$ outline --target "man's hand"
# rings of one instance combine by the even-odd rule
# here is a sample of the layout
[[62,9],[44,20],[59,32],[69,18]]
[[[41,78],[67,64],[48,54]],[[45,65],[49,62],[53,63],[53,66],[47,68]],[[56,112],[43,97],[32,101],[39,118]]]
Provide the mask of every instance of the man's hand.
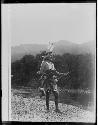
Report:
[[60,73],[60,77],[66,76],[70,73],[68,72],[66,73]]
[[37,74],[40,74],[40,71],[38,71]]
[[68,72],[66,73],[64,73],[64,75],[68,75],[70,73]]

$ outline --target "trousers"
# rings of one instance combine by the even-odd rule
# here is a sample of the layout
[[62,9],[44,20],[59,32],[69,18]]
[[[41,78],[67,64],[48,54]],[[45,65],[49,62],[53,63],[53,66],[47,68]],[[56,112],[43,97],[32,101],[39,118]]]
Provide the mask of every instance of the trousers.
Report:
[[57,110],[58,108],[58,95],[59,95],[58,91],[52,90],[47,89],[46,92],[46,106],[49,111],[49,97],[51,93],[52,92],[55,98],[55,106]]
[[44,74],[41,79],[42,81],[41,87],[42,86],[43,87],[44,86],[46,97],[46,106],[48,110],[49,108],[49,97],[51,92],[52,92],[55,98],[55,106],[57,110],[58,108],[58,95],[59,95],[56,82],[57,82],[56,78],[54,77],[52,77],[60,74],[54,70],[55,71],[49,70],[48,70],[45,75],[45,76],[44,78]]

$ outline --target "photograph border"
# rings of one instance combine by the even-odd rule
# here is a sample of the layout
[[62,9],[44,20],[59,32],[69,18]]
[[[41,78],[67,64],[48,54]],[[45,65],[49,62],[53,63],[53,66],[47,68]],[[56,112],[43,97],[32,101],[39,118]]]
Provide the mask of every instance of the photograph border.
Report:
[[[4,119],[7,118],[7,115],[5,118],[5,115],[3,116],[2,117],[3,123],[6,121],[10,122],[10,115],[11,115],[10,111],[9,111],[11,107],[9,106],[11,106],[10,101],[11,103],[11,97],[10,99],[11,91],[10,93],[9,89],[11,89],[11,84],[10,86],[11,78],[11,74],[10,70],[11,66],[11,57],[9,55],[11,55],[11,47],[9,43],[7,43],[8,45],[6,46],[6,41],[7,40],[10,42],[10,38],[8,36],[8,39],[7,39],[7,37],[5,41],[4,36],[5,34],[2,33],[2,89],[1,87],[2,91],[2,107],[4,103],[4,100],[3,99],[8,96],[8,114],[8,119],[7,120],[3,120],[4,117]],[[97,123],[97,2],[96,5],[96,121],[95,123]],[[4,93],[7,92],[7,91],[6,91],[4,86],[3,83],[4,81],[6,84],[7,80],[7,78],[5,81],[4,75],[8,76],[8,87],[6,86],[8,88],[8,95],[7,94]],[[18,0],[18,2],[17,1],[11,2],[11,0],[8,0],[8,3],[7,4],[10,4],[10,2],[12,3],[18,3],[21,0]],[[8,65],[8,73],[9,74],[5,74],[7,73],[6,71],[6,73],[4,72],[5,68],[4,69],[5,65],[7,69],[7,66],[6,65]],[[3,31],[3,26],[6,24],[3,22],[3,18],[2,21],[2,29]],[[7,64],[3,64],[5,60],[5,57],[9,59],[7,60],[6,58],[6,63]],[[7,0],[5,0],[1,3],[4,4],[6,4],[6,1]],[[2,115],[3,115],[5,109],[2,109]],[[93,123],[85,123],[86,124],[95,124]],[[6,48],[6,52],[8,53],[5,53],[5,48]],[[72,124],[72,123],[65,123],[68,124]],[[47,124],[51,124],[49,123],[44,123]],[[60,122],[56,123],[56,124],[60,124],[58,123]],[[74,123],[73,124],[77,124],[78,123]],[[89,2],[87,1],[86,1],[87,3]],[[8,33],[8,31],[5,32]],[[81,123],[81,124],[85,124],[83,123]],[[8,51],[7,49],[8,46]],[[84,2],[83,0],[82,2]],[[80,124],[79,122],[78,124]],[[8,55],[8,58],[7,56]],[[4,95],[5,94],[5,97]]]

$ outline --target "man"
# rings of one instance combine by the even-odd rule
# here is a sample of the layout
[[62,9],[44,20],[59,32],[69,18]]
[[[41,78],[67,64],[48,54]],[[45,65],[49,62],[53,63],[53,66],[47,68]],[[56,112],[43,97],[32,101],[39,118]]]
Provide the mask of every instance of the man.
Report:
[[42,91],[42,95],[40,96],[46,95],[46,105],[48,112],[49,110],[49,96],[51,92],[54,94],[55,98],[55,109],[56,107],[55,111],[58,112],[59,112],[58,105],[58,96],[59,92],[58,94],[57,84],[56,84],[58,80],[57,81],[57,76],[64,74],[62,73],[57,72],[52,61],[53,61],[53,57],[52,52],[51,52],[47,54],[44,58],[41,64],[40,71],[38,73],[42,75],[41,78],[41,86],[40,90]]

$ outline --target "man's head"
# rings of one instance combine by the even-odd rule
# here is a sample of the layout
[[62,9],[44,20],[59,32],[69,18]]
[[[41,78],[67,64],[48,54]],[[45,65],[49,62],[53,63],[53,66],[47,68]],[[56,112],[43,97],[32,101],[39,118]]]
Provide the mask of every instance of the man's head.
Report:
[[48,52],[46,56],[44,56],[44,60],[47,61],[53,61],[53,56],[52,52]]

